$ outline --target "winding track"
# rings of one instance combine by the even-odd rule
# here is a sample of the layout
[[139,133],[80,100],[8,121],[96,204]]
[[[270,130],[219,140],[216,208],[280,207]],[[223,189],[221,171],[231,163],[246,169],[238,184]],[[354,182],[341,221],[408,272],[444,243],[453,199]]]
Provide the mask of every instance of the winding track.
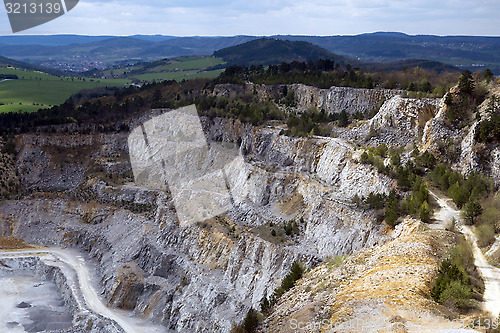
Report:
[[49,260],[48,256],[52,256],[57,261],[64,263],[76,272],[77,278],[77,287],[83,296],[86,306],[96,313],[115,322],[127,333],[158,333],[167,331],[155,326],[148,326],[140,325],[137,319],[130,317],[115,310],[110,309],[102,302],[94,288],[92,286],[89,271],[83,258],[74,254],[70,251],[66,250],[51,248],[45,248],[40,250],[25,250],[0,252],[0,258],[15,258],[38,257]]
[[436,219],[436,223],[430,225],[431,228],[436,229],[444,229],[451,219],[454,218],[460,226],[459,229],[471,243],[476,266],[479,270],[483,278],[485,284],[483,308],[487,312],[491,313],[494,318],[498,318],[500,311],[500,269],[493,266],[489,265],[487,259],[477,245],[477,239],[470,227],[463,224],[460,218],[460,213],[454,206],[450,198],[441,197],[430,191],[430,194],[435,198],[441,208],[435,212],[434,218]]

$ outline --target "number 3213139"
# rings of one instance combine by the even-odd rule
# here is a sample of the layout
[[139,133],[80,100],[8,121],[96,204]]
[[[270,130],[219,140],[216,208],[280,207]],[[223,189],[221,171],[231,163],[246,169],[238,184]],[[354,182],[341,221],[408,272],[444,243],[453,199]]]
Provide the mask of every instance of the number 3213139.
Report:
[[7,2],[5,4],[6,10],[8,14],[58,14],[64,11],[60,3],[29,3]]

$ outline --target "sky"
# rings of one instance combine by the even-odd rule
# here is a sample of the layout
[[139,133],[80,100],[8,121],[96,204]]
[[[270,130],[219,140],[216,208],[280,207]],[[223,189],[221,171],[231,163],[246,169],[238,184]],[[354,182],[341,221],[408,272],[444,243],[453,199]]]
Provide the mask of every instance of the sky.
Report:
[[[19,34],[59,34],[114,35],[154,34],[181,36],[220,36],[249,35],[266,36],[278,34],[303,35],[352,35],[380,31],[402,32],[410,34],[500,36],[500,0],[494,0],[331,0],[231,0],[194,0],[152,0],[144,2],[135,0],[107,1],[97,0],[80,0],[79,4],[64,16],[40,26],[18,33]],[[0,5],[0,35],[12,35],[5,7]]]

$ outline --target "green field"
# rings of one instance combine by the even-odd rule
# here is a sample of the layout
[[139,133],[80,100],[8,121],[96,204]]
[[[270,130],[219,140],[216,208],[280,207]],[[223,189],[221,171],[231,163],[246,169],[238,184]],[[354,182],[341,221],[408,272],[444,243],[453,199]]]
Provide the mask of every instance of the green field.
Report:
[[210,57],[181,57],[168,60],[159,61],[152,63],[142,64],[104,71],[102,75],[114,78],[108,79],[95,79],[79,77],[60,77],[41,72],[25,70],[11,67],[5,68],[0,68],[0,74],[17,75],[18,80],[10,80],[0,81],[0,113],[7,112],[30,112],[60,104],[67,100],[70,96],[84,89],[88,89],[107,86],[112,87],[124,86],[133,82],[154,82],[166,80],[186,80],[198,78],[215,78],[224,70],[205,70],[210,67],[223,64],[222,59]]
[[174,80],[178,81],[199,78],[214,78],[218,76],[223,70],[204,71],[198,71],[193,70],[189,71],[164,72],[155,73],[151,73],[141,74],[133,77],[137,79],[143,81],[152,82],[166,80]]
[[216,78],[223,70],[211,70],[207,71],[206,69],[213,66],[224,64],[223,59],[206,56],[193,56],[191,57],[181,57],[144,64],[140,63],[136,65],[112,69],[104,71],[102,75],[109,77],[118,77],[138,80],[142,82],[153,82],[165,80],[175,80],[179,81],[197,78]]
[[19,80],[8,80],[0,82],[0,105],[0,112],[19,111],[28,112],[60,104],[79,91],[85,89],[107,86],[112,87],[123,86],[132,82],[128,79],[96,79],[69,77],[60,77],[54,76],[44,73],[11,68],[0,68],[0,74],[13,74],[18,76]]

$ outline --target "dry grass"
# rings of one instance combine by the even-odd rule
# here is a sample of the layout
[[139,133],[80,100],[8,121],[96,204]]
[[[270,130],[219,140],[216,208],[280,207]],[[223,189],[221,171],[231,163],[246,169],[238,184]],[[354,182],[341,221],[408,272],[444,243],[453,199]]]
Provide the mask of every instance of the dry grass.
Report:
[[32,248],[34,247],[28,244],[23,240],[18,238],[10,237],[0,236],[0,250],[15,250]]

